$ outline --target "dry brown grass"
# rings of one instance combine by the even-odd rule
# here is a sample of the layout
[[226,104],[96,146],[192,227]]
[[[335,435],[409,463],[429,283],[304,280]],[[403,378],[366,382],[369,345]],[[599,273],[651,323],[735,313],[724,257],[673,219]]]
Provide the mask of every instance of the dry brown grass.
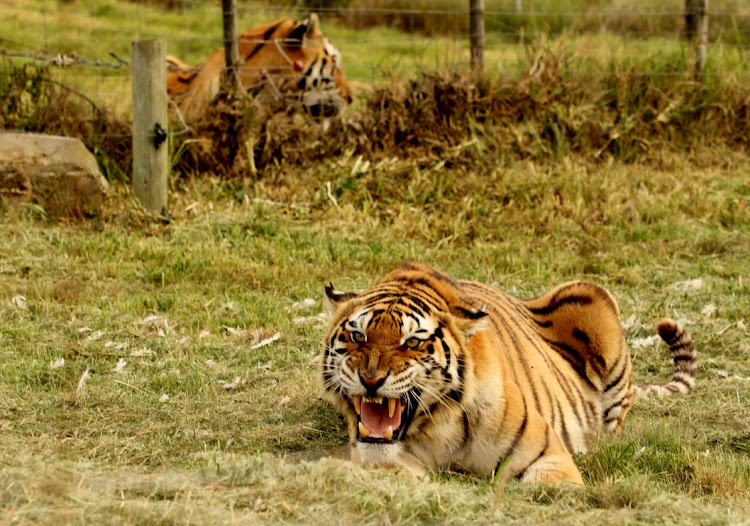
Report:
[[[630,162],[657,158],[655,151],[697,149],[709,141],[721,148],[747,148],[750,135],[750,94],[745,85],[716,79],[703,83],[691,79],[689,73],[638,73],[623,65],[609,76],[568,74],[569,59],[561,48],[544,47],[528,53],[526,70],[519,76],[494,78],[466,74],[424,73],[414,80],[393,80],[365,98],[358,110],[334,122],[326,133],[306,119],[272,118],[256,127],[263,131],[255,139],[255,166],[269,173],[281,168],[313,166],[321,161],[346,155],[362,155],[373,163],[396,156],[410,159],[422,166],[437,163],[470,165],[485,162],[487,152],[501,152],[502,158],[539,160],[581,156],[596,162],[612,157]],[[203,142],[179,162],[180,170],[202,173],[214,166],[233,166],[233,176],[249,176],[248,162],[234,159],[238,155],[246,156],[248,126],[238,126],[243,116],[236,110],[215,112],[209,121],[203,121],[192,138]],[[210,162],[201,161],[201,151],[210,156]],[[210,128],[221,132],[201,133]]]
[[[663,151],[695,151],[710,143],[716,150],[747,149],[750,135],[750,93],[746,84],[731,76],[694,80],[688,66],[673,65],[666,56],[663,64],[642,73],[638,62],[625,60],[609,63],[610,72],[593,71],[588,75],[574,64],[578,59],[561,40],[553,44],[543,41],[529,48],[521,74],[489,77],[458,73],[425,72],[413,79],[394,79],[370,93],[362,93],[360,102],[343,118],[334,120],[327,131],[305,115],[287,116],[284,112],[268,115],[241,101],[218,98],[204,117],[191,125],[191,132],[175,136],[171,148],[175,182],[186,176],[255,177],[253,164],[263,178],[271,179],[281,172],[314,167],[326,160],[360,155],[372,163],[403,157],[422,167],[440,162],[447,166],[473,166],[503,162],[555,160],[573,156],[596,163],[611,159],[629,162],[659,162]],[[0,127],[77,136],[97,155],[110,178],[128,179],[131,160],[130,124],[124,118],[108,112],[56,80],[46,68],[11,65],[3,70],[4,107]],[[178,130],[182,127],[176,120],[171,128]],[[251,149],[254,163],[248,162]]]

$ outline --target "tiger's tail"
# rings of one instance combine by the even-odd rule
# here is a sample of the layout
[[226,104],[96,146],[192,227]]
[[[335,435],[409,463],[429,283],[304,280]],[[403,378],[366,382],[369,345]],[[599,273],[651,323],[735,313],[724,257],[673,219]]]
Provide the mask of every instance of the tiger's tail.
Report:
[[670,348],[674,364],[674,371],[671,381],[664,384],[640,385],[635,386],[635,398],[643,398],[651,395],[664,396],[678,393],[687,394],[693,390],[696,382],[697,362],[698,355],[692,338],[689,333],[672,320],[664,319],[658,323],[657,328],[659,335]]

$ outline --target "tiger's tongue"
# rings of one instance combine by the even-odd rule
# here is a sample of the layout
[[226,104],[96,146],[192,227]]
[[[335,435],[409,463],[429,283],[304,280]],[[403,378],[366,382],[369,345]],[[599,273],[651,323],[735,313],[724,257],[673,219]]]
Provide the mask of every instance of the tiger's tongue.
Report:
[[370,402],[362,401],[361,408],[361,422],[370,432],[370,437],[379,438],[383,438],[390,425],[394,431],[400,426],[402,409],[400,399],[396,399],[396,405],[393,417],[389,416],[387,398],[381,404]]

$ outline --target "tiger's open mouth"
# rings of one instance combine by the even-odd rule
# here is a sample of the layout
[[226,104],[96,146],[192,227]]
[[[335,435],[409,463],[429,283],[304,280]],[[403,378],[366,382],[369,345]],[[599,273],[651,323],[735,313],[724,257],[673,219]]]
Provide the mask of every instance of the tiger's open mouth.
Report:
[[360,396],[353,396],[354,409],[359,417],[358,432],[358,440],[364,442],[373,442],[377,443],[390,442],[403,439],[414,414],[410,408],[414,406],[408,402],[408,395],[403,398],[395,398]]

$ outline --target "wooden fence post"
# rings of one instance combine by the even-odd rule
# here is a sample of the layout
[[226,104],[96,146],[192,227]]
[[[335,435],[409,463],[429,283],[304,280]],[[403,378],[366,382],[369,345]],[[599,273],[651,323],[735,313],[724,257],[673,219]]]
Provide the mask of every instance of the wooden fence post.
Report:
[[685,0],[685,35],[689,42],[694,42],[697,56],[696,65],[697,73],[702,74],[704,70],[706,62],[708,39],[708,0]]
[[133,190],[135,195],[150,213],[168,215],[167,202],[168,149],[166,138],[168,125],[166,81],[166,40],[146,40],[132,42],[132,92],[133,120],[132,136],[133,144]]
[[226,78],[226,87],[234,92],[238,92],[241,87],[241,80],[239,68],[240,64],[238,45],[237,16],[236,11],[236,0],[222,0],[225,59],[226,70],[222,78]]
[[485,41],[484,6],[484,0],[470,0],[470,43],[471,63],[472,69],[481,71],[483,68],[483,57]]

